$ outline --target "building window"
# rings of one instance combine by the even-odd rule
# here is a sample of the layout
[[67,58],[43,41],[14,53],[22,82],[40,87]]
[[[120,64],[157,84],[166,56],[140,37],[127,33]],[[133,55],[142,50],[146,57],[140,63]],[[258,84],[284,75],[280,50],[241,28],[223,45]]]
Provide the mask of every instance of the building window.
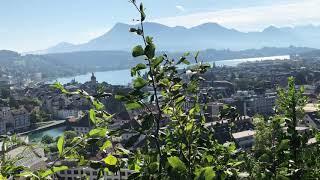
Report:
[[78,174],[78,170],[74,170],[74,174]]
[[126,175],[125,172],[121,172],[121,176],[125,176]]
[[95,175],[97,175],[97,171],[93,171],[93,175],[97,176]]
[[67,174],[71,174],[71,170],[67,170]]

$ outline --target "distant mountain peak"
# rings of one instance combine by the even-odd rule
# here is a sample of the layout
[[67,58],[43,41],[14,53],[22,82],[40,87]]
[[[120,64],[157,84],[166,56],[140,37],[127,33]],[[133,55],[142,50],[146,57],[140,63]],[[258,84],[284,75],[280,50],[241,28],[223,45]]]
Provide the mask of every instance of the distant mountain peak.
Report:
[[279,30],[279,28],[275,27],[277,26],[271,25],[269,26],[262,31],[265,32],[271,32]]
[[211,22],[207,22],[209,23],[204,23],[194,27],[192,28],[222,28],[226,29],[226,28],[217,23]]
[[61,42],[59,43],[52,47],[67,47],[74,46],[74,44],[67,42]]
[[[303,27],[299,26],[293,27],[282,27],[280,28],[273,25],[265,28],[263,31],[251,32],[242,32],[235,29],[227,28],[217,23],[209,22],[194,27],[188,28],[181,26],[169,27],[169,26],[153,22],[148,22],[144,23],[146,35],[154,37],[158,51],[188,51],[214,48],[215,49],[223,49],[240,50],[254,48],[261,48],[265,46],[278,47],[287,47],[291,45],[319,48],[320,44],[316,39],[320,39],[320,26],[307,26]],[[65,42],[60,43],[48,49],[41,52],[42,53],[72,52],[79,51],[90,51],[119,50],[130,51],[131,48],[139,42],[139,38],[128,31],[130,27],[138,27],[140,24],[134,24],[116,23],[108,32],[85,43],[76,45]]]

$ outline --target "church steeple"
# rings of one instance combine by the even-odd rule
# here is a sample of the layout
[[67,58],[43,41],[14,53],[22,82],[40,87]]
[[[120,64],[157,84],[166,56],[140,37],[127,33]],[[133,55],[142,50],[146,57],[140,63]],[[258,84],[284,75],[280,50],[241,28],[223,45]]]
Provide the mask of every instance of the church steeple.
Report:
[[96,78],[93,72],[92,71],[91,81],[92,83],[96,83],[96,81],[97,83]]

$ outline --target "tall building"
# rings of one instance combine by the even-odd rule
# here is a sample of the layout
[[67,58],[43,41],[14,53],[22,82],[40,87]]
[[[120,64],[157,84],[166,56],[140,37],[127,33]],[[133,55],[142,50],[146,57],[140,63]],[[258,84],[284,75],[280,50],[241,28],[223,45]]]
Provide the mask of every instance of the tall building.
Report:
[[96,77],[95,76],[93,72],[92,73],[91,80],[91,84],[94,85],[97,83]]
[[252,116],[256,114],[265,115],[272,115],[274,112],[274,107],[276,103],[276,93],[270,93],[260,94],[258,95],[252,91],[239,91],[232,97],[235,101],[235,104],[240,111],[242,115],[247,116],[247,115]]

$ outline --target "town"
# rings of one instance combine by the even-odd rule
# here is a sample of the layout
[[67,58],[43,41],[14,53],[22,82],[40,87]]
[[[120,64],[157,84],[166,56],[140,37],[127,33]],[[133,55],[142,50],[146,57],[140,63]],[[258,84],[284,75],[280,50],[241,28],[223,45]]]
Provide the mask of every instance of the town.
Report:
[[[300,120],[298,130],[301,134],[307,132],[311,129],[320,129],[320,119],[318,113],[318,95],[320,91],[320,65],[318,57],[292,55],[289,60],[268,60],[242,63],[237,66],[215,66],[203,75],[204,80],[201,84],[200,95],[201,103],[207,103],[207,108],[204,114],[206,118],[205,127],[212,127],[215,137],[219,143],[234,142],[239,149],[250,150],[254,143],[255,126],[253,120],[258,115],[267,118],[275,114],[275,109],[277,97],[277,87],[285,88],[289,77],[295,77],[296,83],[296,88],[304,87],[304,96],[308,97],[308,102],[304,109],[305,114]],[[58,150],[56,144],[60,135],[65,134],[65,143],[72,143],[72,139],[78,135],[89,133],[93,127],[90,118],[89,112],[92,107],[90,100],[77,94],[73,95],[63,93],[52,85],[41,82],[28,87],[19,87],[15,84],[10,83],[7,76],[3,74],[1,78],[0,129],[0,135],[15,134],[21,143],[11,145],[8,152],[9,156],[22,158],[16,164],[36,170],[49,166],[58,156]],[[129,140],[137,134],[129,131],[135,123],[136,117],[146,109],[128,110],[124,104],[115,97],[119,93],[126,94],[132,90],[132,86],[111,85],[106,82],[98,82],[93,72],[91,78],[84,84],[79,83],[75,80],[63,85],[64,89],[71,92],[82,90],[92,95],[96,95],[102,92],[108,94],[101,100],[107,112],[114,115],[109,128],[116,130],[129,130],[123,134],[114,140],[119,146],[128,147]],[[71,179],[85,175],[95,180],[99,172],[91,167],[77,167],[73,168],[58,172],[57,176],[61,179]],[[134,171],[126,169],[115,175],[107,175],[107,179],[126,179]],[[135,149],[143,147],[145,143],[144,137],[140,136],[128,148]],[[99,160],[100,154],[96,154],[96,150],[92,150],[88,152],[91,158]],[[35,150],[28,150],[27,144],[35,144]],[[146,106],[152,111],[156,109],[155,104],[150,104]],[[231,116],[222,112],[227,109],[234,112]],[[63,160],[59,163],[70,166],[71,162]],[[182,76],[188,82],[188,73]],[[143,91],[150,91],[152,87],[146,87]],[[308,143],[314,143],[316,139],[309,139]],[[179,69],[183,72],[187,69]]]

